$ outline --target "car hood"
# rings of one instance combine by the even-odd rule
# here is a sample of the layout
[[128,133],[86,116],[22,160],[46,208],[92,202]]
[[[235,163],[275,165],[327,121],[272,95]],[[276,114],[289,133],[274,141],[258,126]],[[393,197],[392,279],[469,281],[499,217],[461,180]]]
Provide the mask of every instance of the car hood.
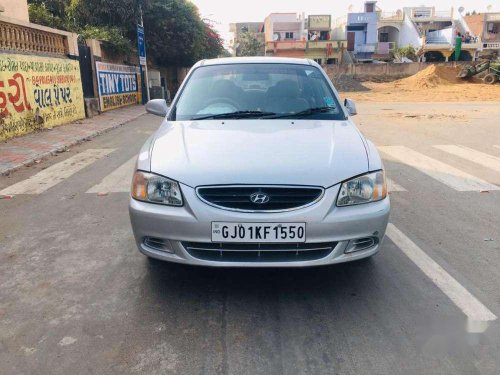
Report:
[[203,185],[226,184],[274,184],[311,185],[329,187],[349,178],[368,171],[368,160],[364,142],[357,128],[348,121],[294,120],[207,120],[202,121],[165,122],[156,134],[151,155],[151,171],[173,179],[192,187]]

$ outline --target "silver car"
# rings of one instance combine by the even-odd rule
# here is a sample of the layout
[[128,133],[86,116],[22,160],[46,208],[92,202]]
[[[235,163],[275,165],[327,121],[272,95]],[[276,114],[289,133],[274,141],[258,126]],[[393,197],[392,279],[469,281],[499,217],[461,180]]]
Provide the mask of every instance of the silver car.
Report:
[[236,267],[299,267],[325,265],[362,259],[377,254],[385,233],[390,210],[390,205],[382,161],[374,145],[361,134],[350,118],[357,113],[354,103],[347,99],[342,106],[338,93],[320,66],[311,60],[276,58],[229,58],[201,61],[192,68],[170,107],[162,100],[151,100],[146,106],[147,111],[165,118],[158,131],[147,140],[139,155],[133,180],[129,210],[133,230],[139,251],[151,258],[194,265]]

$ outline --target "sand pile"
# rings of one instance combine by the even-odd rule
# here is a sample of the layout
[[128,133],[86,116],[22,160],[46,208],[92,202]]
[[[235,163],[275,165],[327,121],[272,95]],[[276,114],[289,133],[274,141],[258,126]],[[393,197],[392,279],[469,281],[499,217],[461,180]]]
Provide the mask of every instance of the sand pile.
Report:
[[461,70],[461,66],[453,67],[432,65],[412,76],[393,82],[394,85],[398,87],[404,86],[409,89],[434,88],[443,85],[447,85],[464,83],[465,81],[456,77]]

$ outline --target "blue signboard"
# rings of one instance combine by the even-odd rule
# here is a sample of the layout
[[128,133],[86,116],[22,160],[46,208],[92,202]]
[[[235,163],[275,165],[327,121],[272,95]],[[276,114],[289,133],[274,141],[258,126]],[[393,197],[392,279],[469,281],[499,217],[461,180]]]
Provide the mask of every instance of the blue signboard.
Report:
[[138,45],[139,59],[140,65],[146,65],[146,48],[145,44],[144,27],[140,25],[137,25],[137,35]]

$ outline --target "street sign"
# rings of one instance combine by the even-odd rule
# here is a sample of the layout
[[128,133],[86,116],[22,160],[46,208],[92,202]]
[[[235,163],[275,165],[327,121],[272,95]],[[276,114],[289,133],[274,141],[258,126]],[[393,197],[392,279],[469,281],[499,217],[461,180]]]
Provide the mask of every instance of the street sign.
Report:
[[146,66],[146,50],[144,32],[144,27],[140,25],[137,25],[137,35],[138,45],[139,61],[140,65]]

